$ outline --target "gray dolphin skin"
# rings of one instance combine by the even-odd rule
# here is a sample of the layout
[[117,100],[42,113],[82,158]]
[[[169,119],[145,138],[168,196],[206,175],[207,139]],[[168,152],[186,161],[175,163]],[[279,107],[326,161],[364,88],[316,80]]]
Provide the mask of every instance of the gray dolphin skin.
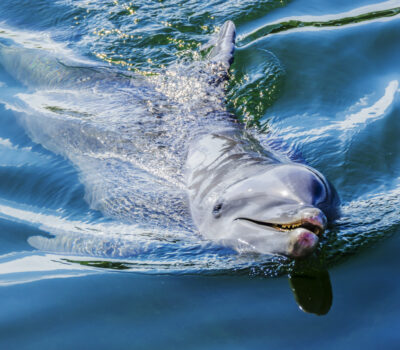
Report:
[[[256,252],[266,254],[281,254],[296,258],[308,255],[316,248],[320,236],[326,228],[328,219],[333,219],[337,216],[338,196],[334,189],[321,173],[307,166],[281,160],[278,155],[264,149],[242,128],[232,121],[230,125],[226,124],[210,132],[201,133],[190,143],[186,166],[191,211],[194,222],[205,237],[244,252]],[[235,25],[231,22],[226,22],[222,28],[217,43],[210,56],[211,62],[217,65],[220,72],[226,71],[233,59],[235,36]]]
[[[49,49],[10,44],[10,38],[0,44],[0,63],[8,73],[28,88],[23,91],[2,99],[32,139],[49,150],[70,160],[78,170],[85,189],[85,198],[90,207],[122,222],[138,223],[153,231],[183,232],[188,235],[196,231],[195,224],[203,237],[241,252],[252,252],[302,257],[313,251],[329,220],[335,218],[338,199],[336,192],[322,174],[312,168],[283,159],[279,154],[266,149],[227,111],[224,91],[235,48],[235,25],[229,21],[222,26],[207,61],[172,65],[167,70],[149,77],[102,66],[96,61],[75,59],[73,53],[63,49],[54,53],[52,42]],[[85,252],[121,257],[131,256],[150,244],[141,244],[137,237],[123,245],[125,249],[109,249],[88,241],[74,241],[74,235],[68,238],[60,235],[59,240],[39,238],[29,240],[32,246],[47,250]],[[11,38],[19,38],[10,30]]]

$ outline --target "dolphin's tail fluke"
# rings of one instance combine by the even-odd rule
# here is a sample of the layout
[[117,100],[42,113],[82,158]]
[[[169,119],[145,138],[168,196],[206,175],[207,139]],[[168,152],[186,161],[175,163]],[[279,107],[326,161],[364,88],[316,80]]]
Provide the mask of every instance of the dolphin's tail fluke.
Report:
[[234,23],[231,21],[226,21],[221,28],[213,48],[210,53],[208,58],[213,67],[218,71],[218,75],[223,79],[218,79],[219,81],[226,80],[229,68],[233,61],[233,58],[235,47],[236,29]]

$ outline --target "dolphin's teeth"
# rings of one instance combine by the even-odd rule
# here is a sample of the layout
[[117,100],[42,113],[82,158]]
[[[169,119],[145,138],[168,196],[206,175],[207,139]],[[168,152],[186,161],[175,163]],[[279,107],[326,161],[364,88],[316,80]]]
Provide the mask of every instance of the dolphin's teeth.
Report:
[[293,230],[297,228],[302,227],[308,230],[313,232],[318,235],[323,232],[323,227],[322,229],[316,225],[309,224],[307,221],[297,221],[296,223],[286,224],[269,223],[264,221],[259,221],[247,218],[237,218],[237,220],[244,220],[252,222],[259,225],[272,227],[273,228],[278,231],[286,231]]
[[285,229],[294,229],[301,226],[301,224],[299,221],[298,223],[290,224],[274,224],[273,226],[274,228]]

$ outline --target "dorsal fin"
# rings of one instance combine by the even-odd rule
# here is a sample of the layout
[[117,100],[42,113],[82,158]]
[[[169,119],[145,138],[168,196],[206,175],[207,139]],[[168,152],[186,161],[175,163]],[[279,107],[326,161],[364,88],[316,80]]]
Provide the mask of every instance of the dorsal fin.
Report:
[[215,44],[209,55],[209,59],[210,63],[217,66],[219,73],[223,73],[227,74],[229,68],[233,61],[233,56],[235,48],[236,29],[234,23],[231,21],[226,21],[221,28],[219,33]]

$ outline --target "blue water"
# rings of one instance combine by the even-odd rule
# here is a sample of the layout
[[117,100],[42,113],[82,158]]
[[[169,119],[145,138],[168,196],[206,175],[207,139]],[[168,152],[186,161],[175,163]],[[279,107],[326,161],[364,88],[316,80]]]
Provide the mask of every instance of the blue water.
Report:
[[[399,305],[400,185],[400,97],[400,1],[259,1],[209,2],[191,1],[17,1],[3,0],[0,4],[0,243],[0,347],[6,349],[121,349],[250,349],[254,348],[367,349],[395,349],[399,348]],[[239,254],[200,237],[190,220],[182,181],[183,133],[177,133],[191,116],[190,103],[204,93],[200,78],[186,73],[199,67],[207,52],[207,43],[224,21],[233,20],[237,27],[237,48],[226,93],[227,107],[264,146],[294,160],[304,162],[321,171],[334,184],[341,197],[341,217],[330,226],[315,255],[298,263],[286,258]],[[153,92],[147,81],[158,87]],[[153,122],[162,117],[165,124]]]

